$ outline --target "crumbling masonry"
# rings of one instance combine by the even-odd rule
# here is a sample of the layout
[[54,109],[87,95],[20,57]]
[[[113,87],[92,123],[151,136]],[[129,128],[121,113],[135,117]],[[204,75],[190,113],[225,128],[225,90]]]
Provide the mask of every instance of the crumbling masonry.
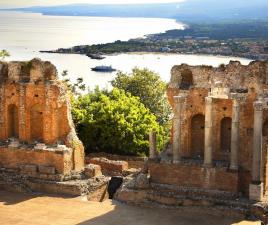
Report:
[[16,170],[20,173],[33,177],[51,180],[61,180],[66,176],[70,175],[71,171],[81,171],[84,167],[84,151],[83,146],[76,135],[73,124],[70,111],[70,103],[65,85],[61,82],[57,80],[57,72],[55,67],[49,62],[43,62],[38,59],[35,59],[29,62],[9,62],[11,63],[0,62],[0,162],[0,168]]
[[[150,168],[152,181],[159,183],[174,184],[184,186],[225,191],[236,193],[241,193],[253,200],[261,200],[265,194],[268,186],[267,179],[268,174],[267,159],[268,113],[268,62],[252,62],[246,67],[237,62],[231,61],[227,66],[222,65],[217,68],[206,66],[194,66],[182,65],[173,67],[171,79],[168,88],[168,97],[174,112],[172,136],[172,142],[173,164],[151,164]],[[183,162],[189,162],[186,166]]]

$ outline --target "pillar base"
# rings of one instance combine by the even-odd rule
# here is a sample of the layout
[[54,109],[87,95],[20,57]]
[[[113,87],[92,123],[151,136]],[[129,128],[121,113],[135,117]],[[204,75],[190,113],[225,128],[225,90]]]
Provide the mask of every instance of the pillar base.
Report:
[[205,163],[203,165],[204,168],[212,168],[213,166],[213,164],[209,164]]
[[173,160],[173,164],[180,164],[182,162],[179,160]]
[[230,165],[229,170],[233,171],[237,171],[238,170],[238,166],[231,166]]
[[264,190],[263,183],[259,183],[261,184],[250,184],[249,189],[249,196],[250,200],[258,201],[262,201],[263,197]]

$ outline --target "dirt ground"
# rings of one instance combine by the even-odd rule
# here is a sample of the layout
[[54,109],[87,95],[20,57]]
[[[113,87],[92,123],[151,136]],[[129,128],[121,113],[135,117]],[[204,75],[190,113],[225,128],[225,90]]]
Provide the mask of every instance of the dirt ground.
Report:
[[76,225],[74,224],[82,225],[215,225],[231,225],[235,224],[244,225],[261,224],[258,222],[254,223],[246,222],[247,221],[242,222],[240,218],[236,216],[232,217],[228,217],[215,214],[216,215],[210,215],[205,211],[185,209],[181,210],[175,210],[148,208],[144,208],[124,205],[117,202],[108,200],[102,203],[94,202],[88,202],[81,198],[70,198],[47,196],[15,193],[0,191],[0,225]]

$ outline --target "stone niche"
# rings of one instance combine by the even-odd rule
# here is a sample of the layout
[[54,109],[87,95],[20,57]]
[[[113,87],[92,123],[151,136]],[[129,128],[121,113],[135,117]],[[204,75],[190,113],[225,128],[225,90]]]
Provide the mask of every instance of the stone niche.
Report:
[[73,171],[81,171],[84,167],[84,149],[82,144],[76,134],[71,116],[69,96],[65,84],[58,80],[56,67],[49,62],[44,62],[38,59],[34,59],[28,62],[0,62],[0,167],[16,170],[21,173],[27,174],[31,176],[48,179],[56,175],[68,176]]

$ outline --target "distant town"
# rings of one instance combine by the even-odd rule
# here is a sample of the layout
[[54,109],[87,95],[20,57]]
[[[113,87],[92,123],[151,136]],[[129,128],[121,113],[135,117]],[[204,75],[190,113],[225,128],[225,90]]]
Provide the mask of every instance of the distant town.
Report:
[[138,38],[127,41],[116,41],[111,43],[92,45],[85,45],[68,48],[60,48],[56,50],[46,51],[42,51],[40,52],[60,53],[85,54],[92,58],[102,59],[100,56],[104,54],[124,53],[133,52],[168,53],[193,54],[205,54],[242,57],[258,60],[268,60],[268,22],[250,22],[246,24],[242,23],[212,24],[193,24],[183,30],[171,30],[164,33],[148,35],[144,38]]

